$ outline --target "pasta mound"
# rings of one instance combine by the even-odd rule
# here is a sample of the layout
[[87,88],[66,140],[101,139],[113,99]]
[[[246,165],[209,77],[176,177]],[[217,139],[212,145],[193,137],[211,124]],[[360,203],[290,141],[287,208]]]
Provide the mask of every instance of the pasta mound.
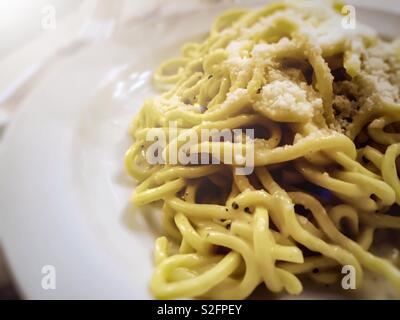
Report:
[[[217,299],[241,299],[249,297],[258,286],[263,284],[271,292],[297,295],[303,291],[302,279],[308,278],[322,284],[340,283],[342,266],[352,266],[355,271],[357,288],[361,287],[365,269],[386,278],[400,294],[400,272],[394,262],[371,253],[378,229],[400,230],[400,183],[398,175],[400,148],[400,41],[382,41],[372,29],[358,23],[355,30],[343,29],[339,4],[326,5],[308,1],[289,1],[272,4],[258,10],[234,9],[224,13],[216,19],[207,38],[202,42],[184,44],[180,57],[166,61],[155,71],[154,82],[164,92],[158,97],[147,100],[133,122],[131,130],[134,142],[126,154],[125,163],[130,174],[140,182],[133,195],[133,202],[138,206],[161,201],[165,235],[157,239],[155,247],[155,269],[150,288],[157,298],[199,297]],[[179,143],[180,136],[203,129],[254,129],[254,172],[248,176],[235,174],[236,162],[202,165],[148,164],[145,155],[150,143],[144,138],[151,129],[166,133],[171,120],[177,123],[178,137],[168,144]],[[209,141],[209,145],[225,145],[229,142]],[[245,147],[243,140],[229,143]],[[191,153],[199,150],[191,148],[186,152]]]

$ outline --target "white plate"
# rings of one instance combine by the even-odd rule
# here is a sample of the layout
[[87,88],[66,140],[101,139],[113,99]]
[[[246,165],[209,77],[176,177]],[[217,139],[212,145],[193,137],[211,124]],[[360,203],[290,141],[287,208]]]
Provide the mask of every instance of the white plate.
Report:
[[[161,232],[158,223],[157,212],[129,207],[128,201],[134,185],[123,168],[123,156],[131,141],[127,134],[128,125],[145,98],[154,94],[150,82],[151,71],[164,59],[178,54],[180,45],[184,42],[204,35],[214,17],[221,11],[222,6],[208,10],[201,10],[185,15],[154,19],[139,27],[127,28],[115,38],[89,47],[57,63],[40,81],[33,92],[25,99],[16,120],[6,132],[0,155],[0,239],[17,283],[24,297],[38,299],[81,298],[142,299],[152,298],[147,286],[153,269],[152,255],[155,236]],[[366,21],[386,33],[397,30],[399,23],[392,15],[381,13]],[[56,267],[56,290],[44,290],[41,284],[43,275],[41,271],[46,264]],[[329,297],[328,293],[315,293],[304,297]]]

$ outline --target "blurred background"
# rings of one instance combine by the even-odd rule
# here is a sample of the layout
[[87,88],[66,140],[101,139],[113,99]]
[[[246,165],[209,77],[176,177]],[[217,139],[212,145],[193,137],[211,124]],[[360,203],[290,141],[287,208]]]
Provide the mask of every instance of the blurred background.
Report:
[[[43,37],[46,31],[51,31],[43,28],[42,22],[43,16],[46,12],[50,13],[51,8],[56,8],[55,19],[60,19],[60,21],[66,20],[67,16],[76,11],[78,7],[82,5],[84,1],[74,0],[0,0],[0,68],[2,75],[0,76],[1,90],[2,93],[23,68],[19,69],[19,64],[24,64],[28,65],[35,59],[30,60],[23,57],[23,51],[28,50],[26,46],[36,39]],[[1,240],[0,242],[0,299],[13,299],[20,298],[11,278],[1,247]],[[13,65],[6,69],[5,66],[8,61],[12,60],[15,54],[20,56]],[[7,114],[2,114],[2,125],[9,121]],[[38,47],[42,46],[39,42]]]
[[[235,0],[151,0],[46,0],[0,0],[0,131],[0,148],[2,136],[7,127],[12,121],[20,103],[38,81],[40,74],[45,72],[56,62],[76,52],[85,45],[111,37],[120,28],[129,27],[153,15],[161,15],[188,9],[192,6],[205,5],[216,2],[242,2]],[[18,299],[23,297],[12,278],[12,274],[7,265],[6,256],[1,247],[1,233],[0,235],[0,299]],[[0,201],[7,201],[2,199],[0,194]]]
[[82,1],[74,0],[32,0],[28,1],[20,0],[6,1],[8,0],[2,0],[0,3],[0,36],[2,40],[0,43],[0,59],[2,59],[6,56],[36,37],[40,35],[44,30],[40,22],[41,22],[43,13],[51,6],[56,8],[56,18],[62,19],[82,3]]

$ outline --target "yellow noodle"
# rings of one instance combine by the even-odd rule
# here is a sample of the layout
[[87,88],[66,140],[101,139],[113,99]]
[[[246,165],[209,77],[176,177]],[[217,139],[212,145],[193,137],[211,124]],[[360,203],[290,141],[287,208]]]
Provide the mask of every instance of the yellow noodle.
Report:
[[[381,229],[400,230],[400,216],[387,213],[400,205],[400,184],[397,159],[400,154],[400,115],[399,78],[392,80],[400,70],[379,70],[379,78],[372,72],[374,57],[370,58],[372,46],[389,55],[398,56],[399,48],[368,32],[358,23],[355,32],[342,32],[340,9],[342,5],[333,1],[331,6],[307,1],[281,1],[253,11],[239,8],[227,11],[216,19],[207,38],[201,42],[182,45],[181,56],[165,61],[154,73],[154,84],[164,92],[159,96],[145,101],[130,129],[134,142],[126,153],[125,165],[129,174],[140,182],[131,198],[137,206],[162,201],[162,219],[165,235],[156,240],[154,256],[156,268],[151,281],[151,290],[155,297],[165,299],[194,297],[220,299],[245,299],[261,284],[274,293],[300,294],[303,289],[300,276],[305,276],[318,283],[327,284],[340,282],[342,266],[354,267],[357,290],[362,286],[363,274],[366,269],[384,277],[400,292],[400,271],[388,261],[373,254],[375,231]],[[250,142],[244,134],[225,140],[225,136],[188,143],[187,138],[193,135],[200,136],[204,130],[225,131],[228,135],[239,129],[255,129],[256,136]],[[173,163],[176,151],[184,146],[186,155],[214,159],[212,163]],[[240,156],[252,152],[254,171],[244,175],[238,173],[243,157],[228,157],[239,152]],[[151,165],[147,160],[148,152],[156,140],[161,148],[157,154],[163,160]],[[346,80],[339,80],[332,75],[339,71],[345,73]],[[386,69],[394,68],[385,58]]]

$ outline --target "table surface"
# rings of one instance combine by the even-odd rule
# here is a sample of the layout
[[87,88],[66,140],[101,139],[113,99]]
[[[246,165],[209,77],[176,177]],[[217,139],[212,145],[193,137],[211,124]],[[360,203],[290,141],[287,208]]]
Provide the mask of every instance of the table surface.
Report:
[[[190,1],[180,0],[169,1],[163,0],[112,0],[29,0],[10,0],[0,2],[0,60],[0,122],[0,143],[2,134],[7,126],[11,122],[21,100],[21,88],[29,84],[38,68],[80,37],[88,37],[87,30],[97,28],[96,22],[106,27],[111,20],[114,28],[134,23],[149,14],[159,14],[176,11],[178,7],[186,7],[191,4],[202,2],[216,2],[216,0],[194,0]],[[1,234],[0,237],[0,299],[14,299],[22,297],[17,291],[12,281],[12,277],[1,249]],[[54,19],[50,22],[49,17]]]

